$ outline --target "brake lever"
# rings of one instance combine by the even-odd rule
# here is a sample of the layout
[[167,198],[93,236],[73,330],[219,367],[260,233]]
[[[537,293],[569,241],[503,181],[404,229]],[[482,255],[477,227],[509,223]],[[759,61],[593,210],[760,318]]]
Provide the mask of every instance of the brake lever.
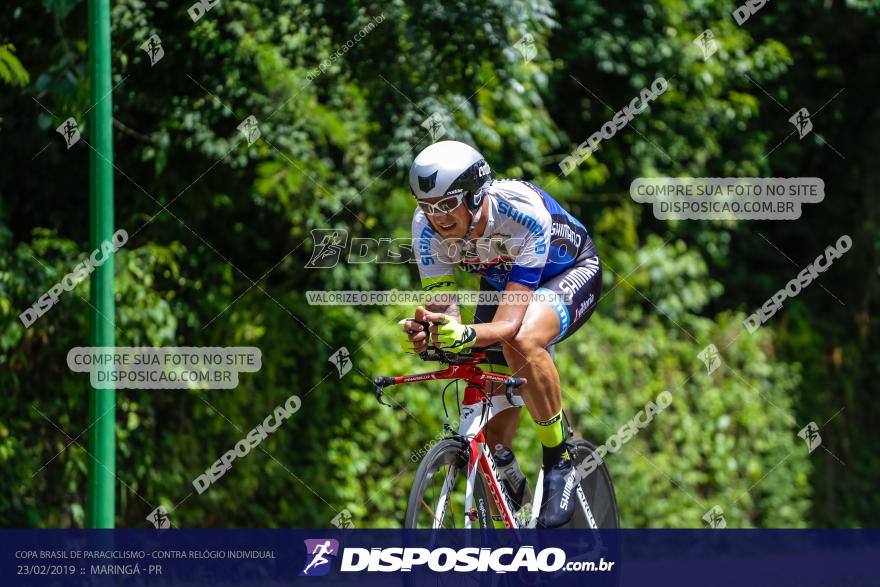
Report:
[[393,378],[381,376],[377,376],[374,380],[376,386],[375,391],[375,396],[378,402],[383,405],[389,407],[394,407],[388,403],[383,400],[384,387],[393,383]]
[[524,378],[509,376],[505,382],[505,394],[507,399],[509,403],[513,404],[513,390],[525,384],[528,381]]

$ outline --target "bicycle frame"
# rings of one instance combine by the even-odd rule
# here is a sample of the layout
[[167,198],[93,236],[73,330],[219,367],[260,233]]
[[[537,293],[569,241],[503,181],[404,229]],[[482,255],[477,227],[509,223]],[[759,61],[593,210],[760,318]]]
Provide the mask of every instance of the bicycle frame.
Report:
[[[483,431],[487,423],[497,414],[507,409],[524,405],[521,397],[512,395],[512,389],[526,383],[525,379],[484,371],[476,364],[486,356],[481,353],[473,353],[456,364],[451,364],[443,370],[418,374],[392,377],[376,377],[376,396],[382,404],[381,395],[386,386],[433,380],[463,380],[467,383],[460,408],[461,414],[458,435],[468,443],[468,458],[466,486],[464,527],[470,529],[472,522],[471,513],[477,470],[482,476],[486,487],[507,528],[519,528],[510,504],[510,499],[500,480]],[[435,508],[433,527],[437,528],[444,517],[449,495],[455,481],[454,468],[450,466],[445,477],[441,493]],[[506,393],[498,394],[486,389],[489,382],[503,384],[507,387]]]

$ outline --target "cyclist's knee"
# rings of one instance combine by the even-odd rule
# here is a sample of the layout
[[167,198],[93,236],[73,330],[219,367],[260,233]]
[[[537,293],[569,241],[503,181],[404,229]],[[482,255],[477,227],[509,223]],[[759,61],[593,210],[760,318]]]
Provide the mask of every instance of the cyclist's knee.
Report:
[[535,336],[521,330],[515,337],[506,342],[503,346],[504,355],[509,364],[519,364],[530,361],[535,354],[544,350],[542,342]]

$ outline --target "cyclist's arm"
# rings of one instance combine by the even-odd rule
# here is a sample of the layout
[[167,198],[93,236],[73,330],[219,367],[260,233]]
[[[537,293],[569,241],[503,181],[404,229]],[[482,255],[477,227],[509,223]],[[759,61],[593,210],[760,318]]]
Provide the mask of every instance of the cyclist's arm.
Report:
[[404,334],[400,342],[402,350],[406,352],[422,353],[428,350],[428,338],[422,323],[430,320],[427,316],[448,316],[460,321],[460,309],[457,297],[454,295],[455,287],[454,275],[450,274],[422,278],[423,289],[428,293],[427,307],[418,306],[413,319],[404,319],[399,322]]
[[426,307],[431,311],[445,313],[460,318],[460,308],[457,300],[450,301],[449,292],[454,292],[456,288],[454,273],[453,260],[449,258],[448,251],[442,244],[424,214],[417,208],[413,216],[412,225],[413,249],[415,253],[422,287],[425,292],[446,294],[440,302],[427,299]]
[[[531,294],[535,289],[515,282],[509,282],[503,293],[501,301],[492,322],[487,323],[473,324],[467,327],[474,330],[475,338],[469,339],[468,346],[484,347],[492,345],[498,342],[511,340],[518,333],[530,302]],[[429,311],[422,313],[420,307],[416,314],[417,319],[424,321],[441,323],[446,321],[446,317],[450,316],[449,312]],[[432,326],[432,332],[437,332],[437,326]],[[454,316],[457,321],[459,316]]]
[[516,282],[509,282],[504,291],[501,302],[494,316],[492,322],[472,325],[476,333],[476,339],[474,345],[478,347],[485,347],[503,341],[509,341],[518,333],[527,310],[533,288]]
[[[402,330],[406,333],[400,347],[405,351],[419,353],[427,350],[427,337],[420,323],[425,321],[424,314],[431,312],[449,315],[460,320],[461,313],[458,299],[448,295],[456,290],[453,262],[445,247],[441,246],[439,239],[423,213],[417,208],[413,215],[412,226],[413,248],[416,257],[422,288],[430,295],[426,301],[427,310],[420,306],[416,311],[415,320],[401,320]],[[444,294],[441,299],[432,300],[430,294]]]
[[[456,285],[454,275],[449,275],[424,278],[421,281],[423,290],[429,293],[425,306],[428,311],[446,314],[461,320],[460,304],[457,296],[451,295],[456,289]],[[432,293],[442,294],[440,296],[431,296]]]

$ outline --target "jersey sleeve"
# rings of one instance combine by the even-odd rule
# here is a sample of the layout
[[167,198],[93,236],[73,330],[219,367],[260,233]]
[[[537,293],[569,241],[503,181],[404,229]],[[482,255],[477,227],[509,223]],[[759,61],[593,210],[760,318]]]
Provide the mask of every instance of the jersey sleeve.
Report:
[[543,206],[532,208],[519,217],[518,223],[522,228],[522,244],[516,256],[514,265],[510,273],[509,282],[515,282],[533,289],[537,288],[548,258],[551,233],[551,216]]
[[412,228],[413,249],[417,263],[422,286],[424,290],[443,291],[455,290],[454,267],[452,261],[442,250],[440,240],[422,212],[418,209],[413,217]]

